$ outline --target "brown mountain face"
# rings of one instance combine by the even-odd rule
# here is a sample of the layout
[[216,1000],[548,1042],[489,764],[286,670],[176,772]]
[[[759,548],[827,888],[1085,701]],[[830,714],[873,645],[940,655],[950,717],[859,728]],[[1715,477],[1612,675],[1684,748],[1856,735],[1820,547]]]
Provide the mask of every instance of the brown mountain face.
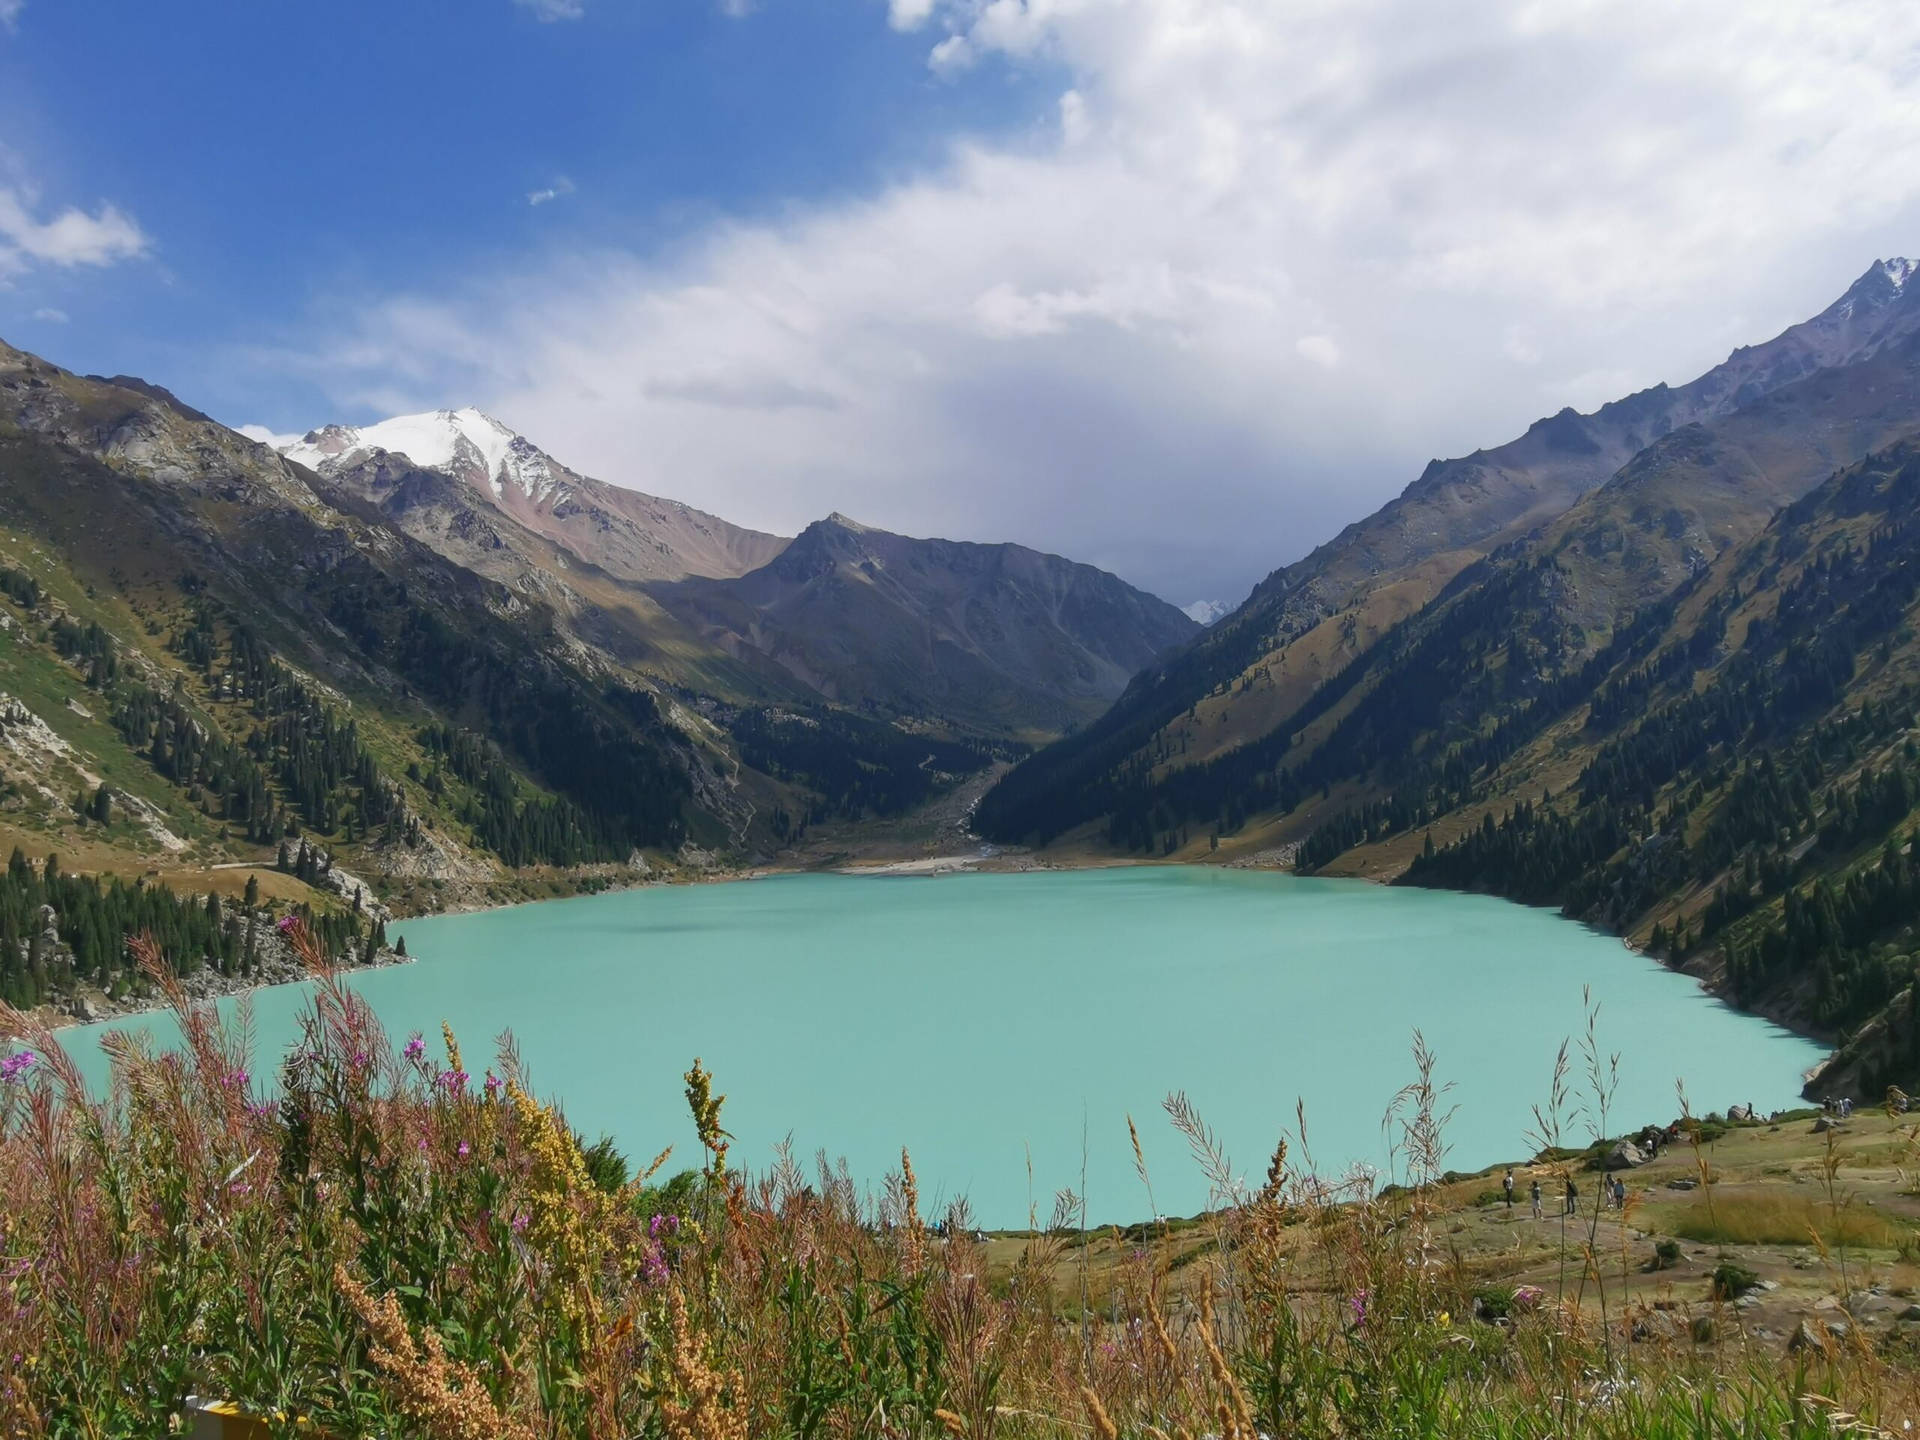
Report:
[[1285,630],[1345,608],[1366,591],[1411,575],[1428,562],[1434,578],[1449,574],[1504,542],[1532,532],[1604,482],[1641,451],[1676,430],[1733,413],[1814,372],[1855,364],[1920,331],[1920,288],[1908,288],[1898,262],[1879,262],[1862,275],[1829,309],[1760,345],[1739,348],[1723,363],[1682,387],[1657,385],[1584,415],[1569,409],[1539,421],[1514,441],[1457,459],[1431,461],[1419,479],[1375,514],[1353,524],[1302,560],[1275,572],[1255,591],[1248,608],[1284,596]]
[[1184,613],[1102,571],[1021,547],[910,538],[868,528],[836,514],[809,527],[770,564],[733,580],[690,580],[648,587],[655,599],[710,641],[737,656],[763,656],[828,699],[920,719],[946,719],[970,729],[1017,735],[1058,731],[1099,713],[1143,666],[1201,631]]
[[1767,393],[1720,418],[1680,428],[1644,450],[1530,542],[1527,553],[1550,556],[1567,579],[1565,619],[1597,644],[1630,612],[1667,593],[1764,529],[1774,514],[1841,469],[1920,430],[1920,335],[1907,334],[1854,363],[1815,370],[1805,378]]

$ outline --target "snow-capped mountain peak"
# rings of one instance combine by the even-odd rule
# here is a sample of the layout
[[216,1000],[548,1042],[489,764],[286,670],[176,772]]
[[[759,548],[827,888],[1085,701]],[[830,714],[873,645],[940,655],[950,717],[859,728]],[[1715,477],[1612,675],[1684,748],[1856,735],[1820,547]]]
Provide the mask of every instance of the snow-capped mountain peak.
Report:
[[1901,257],[1879,261],[1878,266],[1880,271],[1896,290],[1903,290],[1906,283],[1920,267],[1914,260]]
[[504,499],[510,485],[536,505],[553,496],[560,484],[552,461],[533,444],[478,408],[468,407],[394,417],[365,427],[326,425],[281,448],[286,457],[314,468],[346,466],[378,449],[404,456],[418,467],[439,471],[487,488],[496,499]]

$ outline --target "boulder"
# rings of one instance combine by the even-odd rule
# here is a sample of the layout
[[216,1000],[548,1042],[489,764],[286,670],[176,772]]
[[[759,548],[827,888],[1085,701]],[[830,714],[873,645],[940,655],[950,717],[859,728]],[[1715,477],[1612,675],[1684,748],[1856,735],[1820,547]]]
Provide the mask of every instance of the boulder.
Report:
[[1635,1168],[1647,1163],[1647,1157],[1643,1151],[1631,1141],[1622,1140],[1615,1145],[1606,1158],[1604,1168],[1609,1171],[1627,1168]]
[[1849,1331],[1848,1325],[1842,1322],[1822,1324],[1817,1321],[1803,1319],[1796,1328],[1788,1343],[1788,1352],[1797,1352],[1809,1349],[1827,1350],[1834,1342],[1845,1338]]

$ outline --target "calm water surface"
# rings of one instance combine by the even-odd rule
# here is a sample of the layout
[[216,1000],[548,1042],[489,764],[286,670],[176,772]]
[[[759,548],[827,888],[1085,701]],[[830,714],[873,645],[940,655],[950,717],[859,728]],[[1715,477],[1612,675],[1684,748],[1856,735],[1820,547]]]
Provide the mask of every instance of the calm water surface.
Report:
[[[698,1163],[680,1077],[696,1055],[718,1076],[737,1164],[764,1168],[785,1136],[804,1160],[823,1147],[875,1183],[910,1146],[925,1199],[965,1194],[986,1225],[1024,1224],[1031,1203],[1045,1219],[1055,1189],[1084,1187],[1092,1220],[1130,1220],[1151,1213],[1127,1142],[1126,1115],[1140,1124],[1159,1210],[1185,1214],[1204,1205],[1208,1188],[1160,1108],[1169,1091],[1185,1089],[1254,1183],[1303,1099],[1313,1154],[1322,1172],[1389,1161],[1380,1116],[1411,1073],[1410,1038],[1419,1026],[1454,1089],[1450,1164],[1465,1169],[1525,1154],[1531,1105],[1545,1100],[1557,1045],[1582,1027],[1582,986],[1601,1002],[1600,1044],[1621,1056],[1612,1130],[1675,1115],[1678,1078],[1700,1112],[1750,1101],[1765,1110],[1793,1103],[1816,1046],[1707,998],[1694,983],[1552,913],[1454,893],[1216,869],[1144,867],[1095,871],[910,877],[803,876],[635,891],[397,924],[420,963],[360,974],[353,981],[396,1035],[452,1022],[473,1071],[490,1038],[511,1027],[541,1093],[561,1098],[576,1129],[613,1132],[639,1160],[673,1142],[677,1162]],[[286,1045],[306,987],[278,987],[253,997],[260,1053]],[[106,1071],[91,1027],[62,1033],[96,1083]],[[170,1020],[142,1016],[119,1025],[175,1036]]]

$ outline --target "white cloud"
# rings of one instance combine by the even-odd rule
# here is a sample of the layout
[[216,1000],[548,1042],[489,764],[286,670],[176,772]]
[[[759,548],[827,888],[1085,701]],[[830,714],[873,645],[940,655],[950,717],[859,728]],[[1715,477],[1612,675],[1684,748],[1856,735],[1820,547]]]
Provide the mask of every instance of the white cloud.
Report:
[[573,194],[576,188],[574,182],[566,176],[562,175],[555,178],[551,185],[529,192],[526,197],[529,206],[537,207],[562,197]]
[[1324,369],[1331,370],[1340,365],[1341,353],[1336,342],[1326,335],[1308,335],[1300,338],[1295,345],[1296,353]]
[[930,19],[934,9],[935,0],[889,0],[889,24],[896,30],[908,32],[918,29]]
[[68,208],[43,221],[36,219],[37,197],[30,190],[0,184],[0,277],[23,272],[40,263],[67,268],[79,266],[106,266],[144,254],[150,243],[136,222],[115,207],[104,203],[91,215],[78,208]]
[[732,19],[742,19],[752,14],[756,6],[756,0],[718,0],[718,8],[723,15]]
[[1541,358],[1540,348],[1529,327],[1518,322],[1507,326],[1502,351],[1516,363],[1529,366],[1537,365]]
[[512,0],[516,5],[527,10],[543,23],[581,19],[584,14],[583,0]]
[[1530,0],[1297,0],[891,0],[888,23],[924,33],[935,68],[1038,64],[1065,75],[1073,98],[1002,144],[956,142],[941,164],[861,199],[787,208],[763,224],[719,224],[671,254],[554,255],[374,305],[299,361],[345,407],[479,402],[583,469],[787,532],[834,507],[910,532],[1021,539],[1110,566],[1167,594],[1227,594],[1308,548],[1412,479],[1427,457],[1501,442],[1540,414],[1691,374],[1825,305],[1875,258],[1920,247],[1920,9],[1906,0],[1624,0],[1573,6]]
[[12,30],[24,6],[24,0],[0,0],[0,28]]
[[928,65],[935,73],[948,76],[954,75],[970,67],[974,58],[974,49],[965,35],[956,34],[947,37],[932,48],[928,56]]
[[67,324],[70,318],[65,311],[52,307],[42,307],[33,312],[32,318],[38,321],[51,324]]
[[267,427],[255,424],[237,426],[237,433],[271,448],[278,449],[291,444],[302,438],[302,433],[277,433]]
[[1075,146],[1087,139],[1092,131],[1085,98],[1076,90],[1068,90],[1060,96],[1058,103],[1062,141],[1069,146]]

